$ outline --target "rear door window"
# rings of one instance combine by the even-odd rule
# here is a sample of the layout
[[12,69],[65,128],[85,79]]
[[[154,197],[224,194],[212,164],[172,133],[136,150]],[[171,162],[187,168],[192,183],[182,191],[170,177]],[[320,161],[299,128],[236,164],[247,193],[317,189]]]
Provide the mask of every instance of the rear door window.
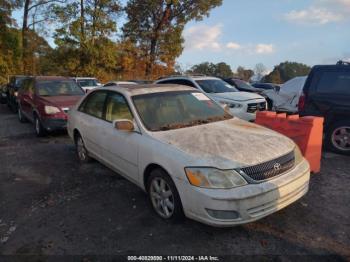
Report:
[[317,87],[317,91],[318,93],[327,94],[350,95],[350,71],[335,71],[331,72],[323,72],[320,76]]
[[113,92],[108,96],[106,104],[106,109],[105,120],[111,122],[115,120],[125,119],[132,120],[133,120],[133,117],[128,105],[127,101],[125,99],[121,94],[115,93]]
[[107,92],[105,91],[98,91],[90,94],[83,102],[79,108],[79,111],[83,112],[92,116],[99,118],[103,118],[103,114],[105,102],[107,96]]

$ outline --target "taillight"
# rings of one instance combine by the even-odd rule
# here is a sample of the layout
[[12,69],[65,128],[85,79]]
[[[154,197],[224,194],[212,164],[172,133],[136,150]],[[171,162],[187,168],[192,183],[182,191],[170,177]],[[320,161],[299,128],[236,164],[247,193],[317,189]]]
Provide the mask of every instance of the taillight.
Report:
[[302,93],[299,99],[298,106],[298,110],[299,112],[303,111],[305,107],[306,97],[305,93]]

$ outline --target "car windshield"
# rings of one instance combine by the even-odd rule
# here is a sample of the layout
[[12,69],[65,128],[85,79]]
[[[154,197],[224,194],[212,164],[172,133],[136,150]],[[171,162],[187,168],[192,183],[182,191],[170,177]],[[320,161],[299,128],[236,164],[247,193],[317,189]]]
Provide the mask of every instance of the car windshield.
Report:
[[206,93],[220,93],[235,92],[239,91],[236,88],[227,83],[222,80],[218,79],[209,79],[205,80],[195,80]]
[[220,121],[233,118],[232,116],[224,111],[221,107],[211,100],[205,95],[203,93],[190,91],[176,91],[172,92],[156,93],[133,96],[133,102],[142,121],[147,129],[153,131],[163,131],[210,123],[211,122]]
[[98,83],[96,79],[81,79],[77,80],[78,83],[81,87],[96,86],[98,85]]
[[240,88],[245,89],[255,89],[253,86],[246,82],[242,80],[237,79],[235,80],[234,80],[236,85]]
[[85,94],[83,90],[73,81],[67,80],[48,80],[46,81],[39,81],[37,84],[38,94],[41,96],[68,96],[83,95]]

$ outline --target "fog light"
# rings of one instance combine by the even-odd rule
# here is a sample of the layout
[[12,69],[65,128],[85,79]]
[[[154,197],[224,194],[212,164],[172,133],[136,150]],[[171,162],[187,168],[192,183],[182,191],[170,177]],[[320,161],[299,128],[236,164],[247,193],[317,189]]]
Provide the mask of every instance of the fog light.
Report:
[[212,217],[218,219],[236,219],[240,216],[238,212],[233,210],[228,211],[222,210],[216,210],[206,209],[207,213]]

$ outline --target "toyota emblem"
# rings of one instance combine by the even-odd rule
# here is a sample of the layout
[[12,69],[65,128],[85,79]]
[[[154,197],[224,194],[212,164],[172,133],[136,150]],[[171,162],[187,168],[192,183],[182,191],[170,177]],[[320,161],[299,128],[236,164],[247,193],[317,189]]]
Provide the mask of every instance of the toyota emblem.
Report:
[[275,163],[274,166],[274,170],[279,171],[281,168],[281,164],[279,163]]

